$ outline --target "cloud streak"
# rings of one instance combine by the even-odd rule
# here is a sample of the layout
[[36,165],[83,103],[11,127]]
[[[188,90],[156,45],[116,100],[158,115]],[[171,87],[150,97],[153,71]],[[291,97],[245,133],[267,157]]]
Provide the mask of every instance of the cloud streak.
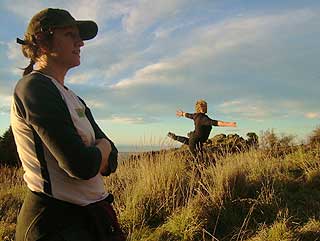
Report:
[[[183,72],[183,68],[187,68],[191,65],[204,62],[210,60],[214,62],[218,61],[220,56],[229,51],[235,48],[241,48],[242,45],[249,44],[255,44],[260,41],[265,41],[264,38],[270,38],[271,34],[278,29],[292,28],[297,23],[302,23],[309,20],[315,16],[315,13],[309,10],[299,10],[294,12],[286,13],[282,15],[275,15],[254,17],[245,19],[239,19],[237,18],[220,23],[206,26],[201,28],[197,28],[190,31],[188,42],[193,43],[181,50],[181,52],[169,61],[160,61],[157,63],[146,66],[136,72],[132,80],[133,83],[149,83],[146,81],[137,81],[137,77],[144,79],[152,74],[153,71],[156,76],[160,69],[164,71],[173,69],[174,68],[180,68],[182,74]],[[130,79],[125,80],[126,85],[129,85]],[[122,86],[121,81],[118,86]]]
[[319,119],[320,117],[320,113],[318,112],[307,112],[309,113],[305,113],[305,117],[309,119]]
[[123,25],[127,32],[132,33],[138,33],[142,32],[157,22],[164,18],[169,17],[176,14],[177,10],[190,2],[188,1],[178,0],[174,0],[152,1],[140,0],[136,6],[131,9],[131,10],[123,20]]

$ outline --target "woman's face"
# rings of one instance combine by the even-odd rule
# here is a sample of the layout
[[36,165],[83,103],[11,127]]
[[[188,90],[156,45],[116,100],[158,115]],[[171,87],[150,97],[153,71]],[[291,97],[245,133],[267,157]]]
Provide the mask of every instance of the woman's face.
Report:
[[74,26],[72,27],[58,28],[54,30],[52,45],[48,54],[51,59],[59,66],[62,68],[66,68],[67,70],[73,67],[80,65],[80,49],[84,44],[81,38],[80,39],[78,28]]
[[202,113],[207,113],[207,105],[203,105],[202,107],[201,105]]
[[205,104],[196,103],[195,110],[197,113],[207,113],[207,105]]

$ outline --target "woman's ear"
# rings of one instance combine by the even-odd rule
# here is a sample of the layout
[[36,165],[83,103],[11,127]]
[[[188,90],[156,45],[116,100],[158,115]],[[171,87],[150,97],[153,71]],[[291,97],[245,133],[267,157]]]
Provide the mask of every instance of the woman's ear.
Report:
[[46,46],[40,45],[37,51],[37,56],[39,56],[44,55],[49,53],[49,48]]
[[43,54],[47,54],[49,52],[50,48],[50,37],[49,33],[43,32],[39,32],[41,33],[38,33],[34,36],[35,40],[35,41],[39,47],[38,50],[38,56],[41,56]]

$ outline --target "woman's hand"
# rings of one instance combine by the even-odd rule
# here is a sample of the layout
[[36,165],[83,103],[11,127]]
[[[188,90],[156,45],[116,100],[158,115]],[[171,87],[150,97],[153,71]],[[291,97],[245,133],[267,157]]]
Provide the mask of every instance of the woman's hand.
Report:
[[176,112],[176,116],[179,117],[180,117],[184,116],[184,112],[181,110],[177,110]]
[[100,166],[100,173],[105,173],[108,168],[108,161],[110,153],[112,149],[111,147],[111,143],[106,139],[104,138],[100,138],[102,139],[97,139],[95,145],[96,143],[96,147],[100,150],[102,157],[101,163]]

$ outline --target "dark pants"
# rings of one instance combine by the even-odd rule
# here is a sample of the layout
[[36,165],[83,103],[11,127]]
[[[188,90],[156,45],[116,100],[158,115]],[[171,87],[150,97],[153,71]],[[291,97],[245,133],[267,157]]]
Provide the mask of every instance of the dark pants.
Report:
[[[88,208],[72,204],[51,198],[41,194],[28,191],[17,221],[16,234],[16,241],[94,241],[102,240],[97,236],[96,221],[88,213]],[[106,240],[114,240],[112,239],[103,239]],[[113,210],[110,204],[109,205],[112,210]]]
[[188,133],[188,137],[180,136],[178,136],[176,135],[175,141],[176,140],[180,142],[189,146],[189,149],[194,157],[197,157],[197,153],[202,153],[203,142],[201,142],[198,138],[194,137],[194,133],[193,132],[189,132],[191,133]]
[[88,222],[85,214],[79,206],[60,201],[47,197],[43,194],[40,194],[28,191],[18,217],[16,231],[16,241],[25,241],[48,240],[56,241],[69,240],[85,240],[92,241],[94,240],[88,229]]

